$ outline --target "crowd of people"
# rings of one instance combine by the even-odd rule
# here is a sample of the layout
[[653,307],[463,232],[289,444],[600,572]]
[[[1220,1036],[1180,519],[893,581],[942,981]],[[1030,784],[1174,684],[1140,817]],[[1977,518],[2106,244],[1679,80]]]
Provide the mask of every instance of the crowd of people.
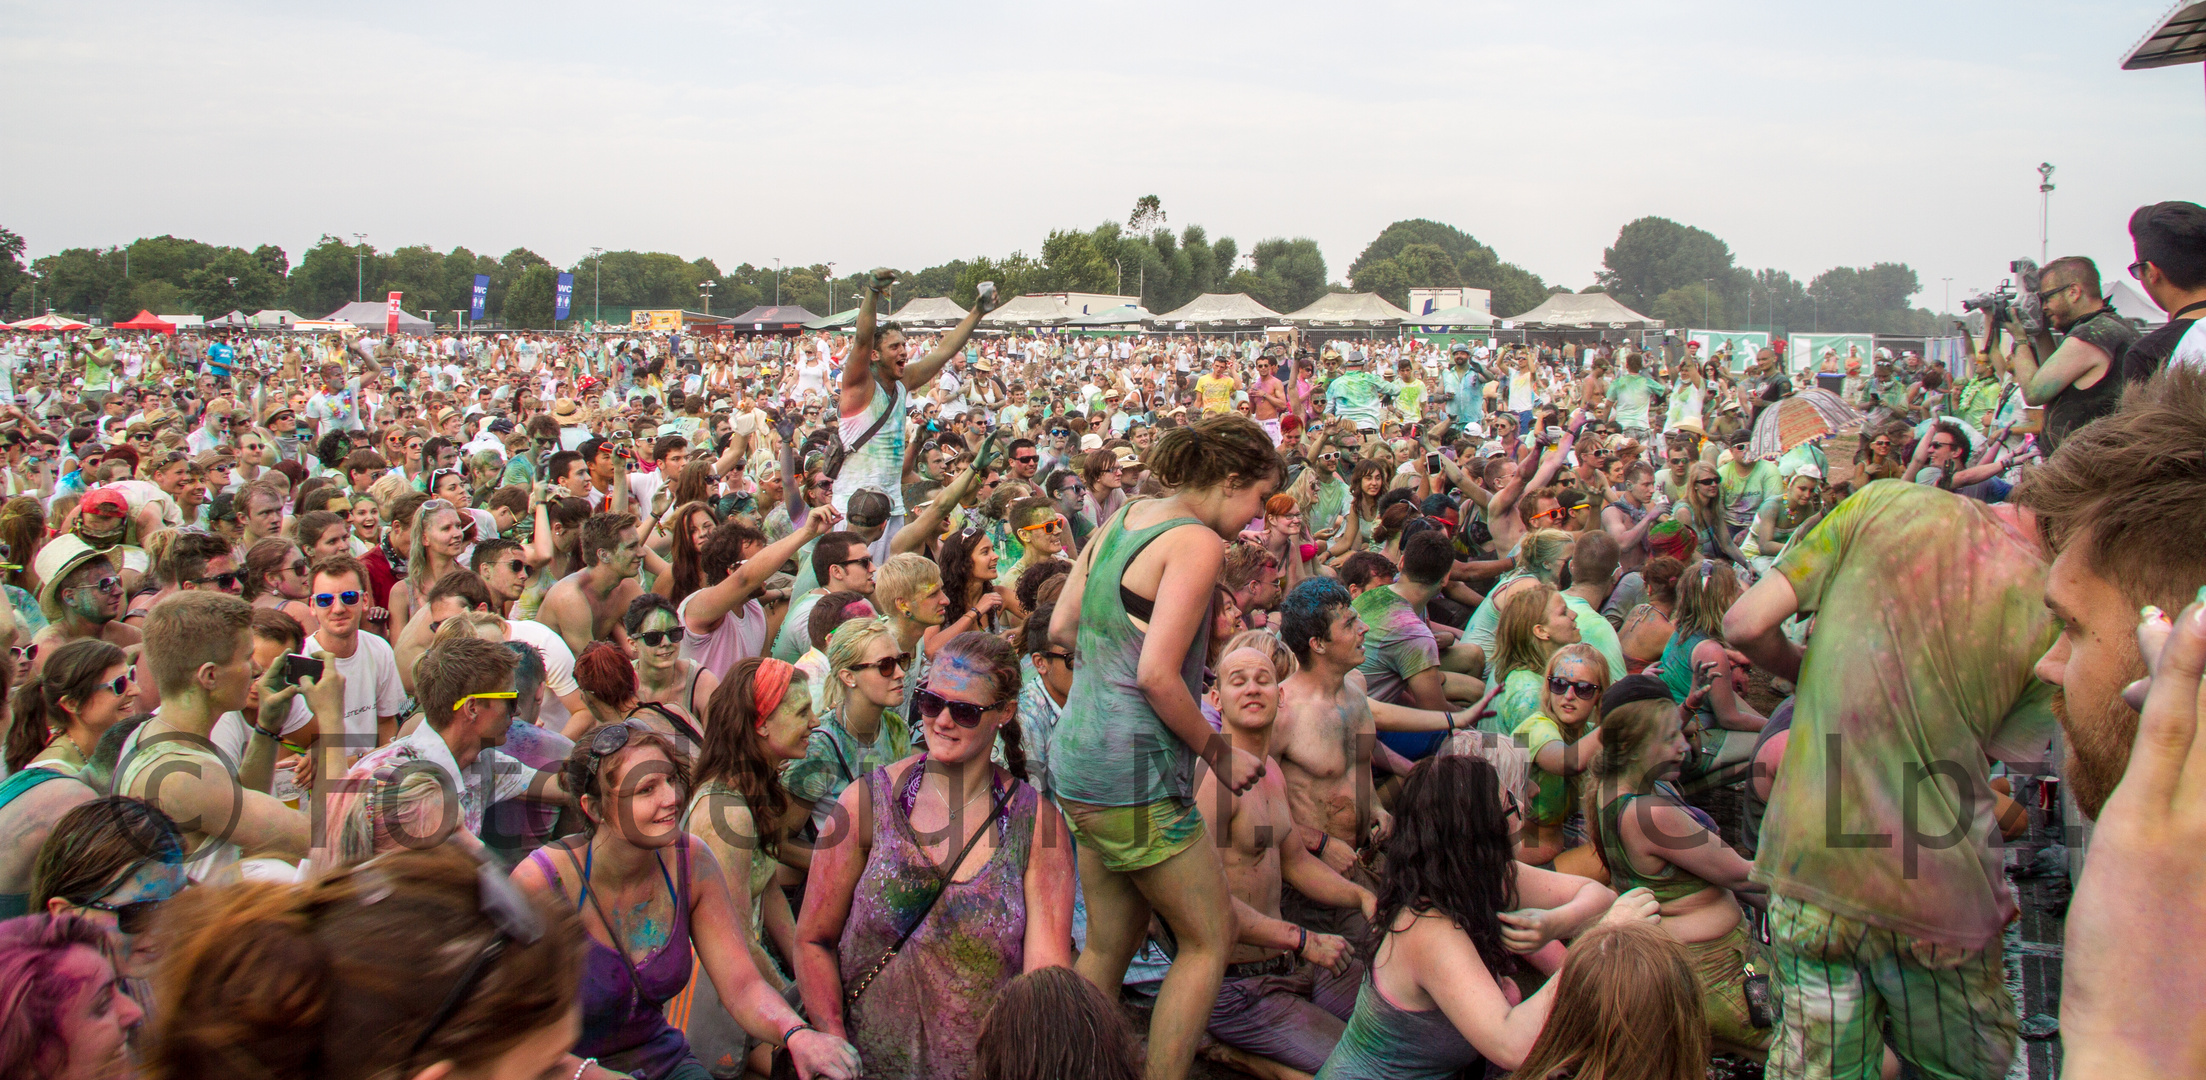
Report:
[[[0,830],[0,1076],[46,1078],[1182,1078],[1200,1066],[1268,1078],[1696,1078],[1711,1075],[2005,1077],[2020,1037],[2001,938],[2017,911],[2007,848],[2066,793],[2094,828],[2069,919],[2061,1015],[2069,1068],[2086,1078],[2206,1072],[2206,1021],[2192,999],[2206,960],[2178,931],[2206,922],[2206,742],[2194,738],[2206,697],[2206,208],[2162,202],[2133,217],[2134,276],[2171,319],[2149,335],[2112,315],[2090,260],[2056,259],[2041,278],[2042,328],[2004,311],[1977,332],[1966,376],[1913,356],[1738,356],[1588,335],[1508,343],[975,333],[987,301],[941,334],[908,333],[881,317],[894,274],[876,271],[851,331],[793,337],[531,334],[130,336],[102,331],[0,335],[0,633],[11,645]],[[1773,421],[1806,404],[1849,419],[1814,431]]]

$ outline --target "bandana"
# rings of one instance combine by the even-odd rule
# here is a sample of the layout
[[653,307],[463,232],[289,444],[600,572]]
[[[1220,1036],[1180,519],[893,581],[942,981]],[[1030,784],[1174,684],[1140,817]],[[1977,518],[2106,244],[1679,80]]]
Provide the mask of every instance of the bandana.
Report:
[[757,726],[762,727],[782,703],[786,696],[796,670],[795,666],[785,661],[769,657],[762,659],[754,674],[752,692]]
[[1662,521],[1651,527],[1648,532],[1646,542],[1651,555],[1668,556],[1684,561],[1690,554],[1694,540],[1681,524],[1674,521]]
[[407,576],[407,559],[398,553],[391,544],[388,535],[381,541],[379,546],[395,578],[402,579]]

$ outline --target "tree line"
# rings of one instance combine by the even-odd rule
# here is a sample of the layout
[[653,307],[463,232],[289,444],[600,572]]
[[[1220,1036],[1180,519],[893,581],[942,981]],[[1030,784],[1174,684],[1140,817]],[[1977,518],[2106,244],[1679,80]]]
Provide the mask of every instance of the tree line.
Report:
[[[551,327],[557,273],[574,273],[573,319],[637,308],[685,308],[729,315],[776,302],[824,315],[853,307],[869,267],[745,262],[725,271],[711,259],[626,250],[585,257],[563,268],[525,247],[497,256],[417,244],[386,250],[325,233],[295,263],[280,246],[234,247],[163,235],[108,248],[70,248],[24,263],[25,239],[0,228],[0,304],[10,320],[50,310],[113,321],[138,313],[217,315],[282,307],[316,319],[351,301],[403,291],[408,310],[448,313],[468,308],[476,275],[489,277],[484,318],[521,329]],[[1333,283],[1318,243],[1306,237],[1264,239],[1244,252],[1236,240],[1192,223],[1174,230],[1158,197],[1144,196],[1124,221],[1048,232],[1035,254],[977,255],[900,273],[891,307],[925,296],[945,296],[969,307],[984,280],[1011,294],[1070,291],[1128,296],[1160,315],[1207,293],[1245,293],[1276,311],[1291,312],[1329,292],[1368,291],[1405,306],[1409,288],[1464,286],[1491,290],[1494,315],[1511,318],[1570,288],[1545,282],[1455,226],[1422,218],[1387,225],[1348,267],[1346,284]],[[1587,291],[1605,291],[1635,310],[1678,327],[1725,329],[1768,326],[1901,333],[1932,333],[1940,317],[1908,304],[1922,283],[1902,262],[1832,268],[1803,283],[1782,270],[1739,267],[1728,245],[1707,231],[1650,216],[1624,225]]]

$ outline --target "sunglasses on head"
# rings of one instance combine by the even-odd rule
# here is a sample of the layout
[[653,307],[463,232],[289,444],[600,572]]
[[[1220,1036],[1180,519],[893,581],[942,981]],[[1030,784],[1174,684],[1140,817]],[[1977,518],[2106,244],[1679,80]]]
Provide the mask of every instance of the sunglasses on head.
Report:
[[1594,700],[1600,695],[1601,689],[1596,683],[1585,681],[1564,679],[1558,676],[1550,676],[1547,681],[1549,692],[1559,697],[1569,695],[1586,700]]
[[927,689],[919,689],[914,696],[914,703],[921,716],[930,720],[938,717],[947,709],[953,722],[960,727],[969,729],[977,727],[985,714],[1001,705],[1001,701],[985,705],[947,699]]
[[319,593],[312,597],[314,605],[321,608],[327,608],[336,603],[346,607],[354,606],[360,603],[362,595],[359,591],[348,590],[338,593]]
[[873,669],[883,678],[893,677],[898,671],[907,670],[914,657],[912,653],[902,653],[884,657],[876,661],[859,663],[850,665],[849,670]]

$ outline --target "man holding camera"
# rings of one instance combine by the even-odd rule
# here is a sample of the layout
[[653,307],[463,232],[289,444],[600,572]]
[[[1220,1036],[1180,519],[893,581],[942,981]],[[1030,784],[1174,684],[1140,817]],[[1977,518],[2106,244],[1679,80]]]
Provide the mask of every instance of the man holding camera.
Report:
[[[2048,453],[2071,431],[2116,409],[2126,380],[2122,377],[2127,350],[2141,336],[2106,303],[2096,265],[2086,257],[2070,256],[2053,260],[2039,273],[2037,299],[2044,312],[2046,325],[2033,332],[2009,315],[2009,324],[2018,341],[2013,355],[2014,375],[2028,405],[2044,406],[2044,432]],[[2057,348],[2047,328],[2063,334]]]

